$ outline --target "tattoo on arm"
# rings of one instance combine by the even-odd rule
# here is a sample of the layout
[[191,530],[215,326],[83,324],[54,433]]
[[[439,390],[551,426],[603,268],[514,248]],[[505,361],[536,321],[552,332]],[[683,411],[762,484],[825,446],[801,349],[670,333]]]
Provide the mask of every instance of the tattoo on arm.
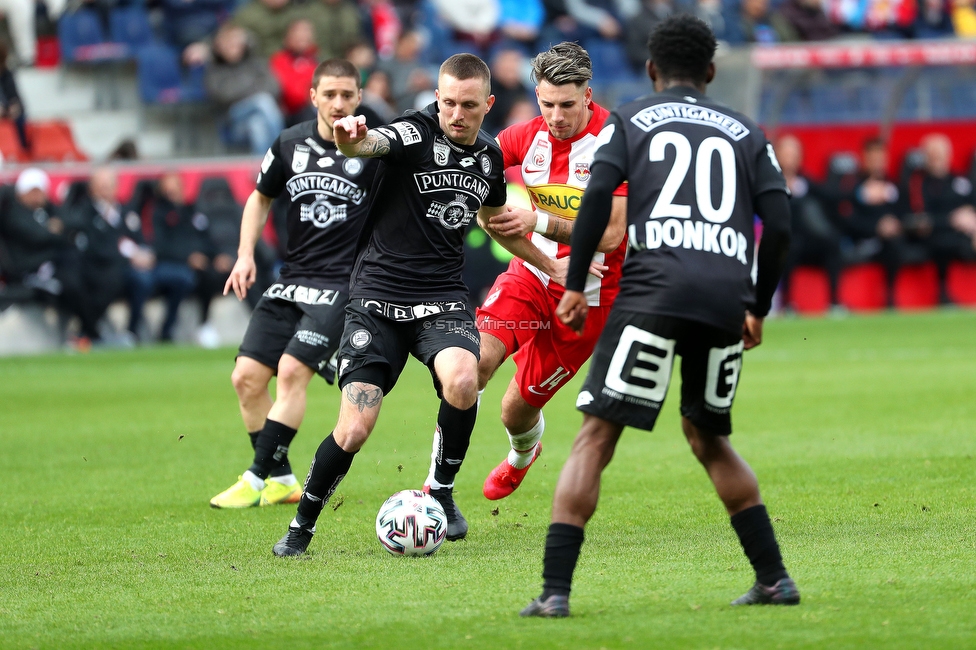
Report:
[[388,154],[391,150],[391,146],[387,137],[371,129],[362,141],[358,145],[358,155],[364,157],[378,157]]
[[550,217],[547,229],[545,235],[550,240],[568,245],[572,234],[572,222],[563,218],[555,217]]
[[348,384],[345,388],[343,392],[348,402],[357,407],[360,413],[369,408],[375,408],[380,402],[383,396],[381,388],[367,389],[360,388],[353,384]]

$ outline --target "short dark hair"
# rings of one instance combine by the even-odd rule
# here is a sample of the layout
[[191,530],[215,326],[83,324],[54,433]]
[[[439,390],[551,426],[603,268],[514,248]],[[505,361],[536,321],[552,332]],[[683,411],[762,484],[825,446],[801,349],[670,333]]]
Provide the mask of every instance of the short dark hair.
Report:
[[532,72],[532,80],[536,83],[545,81],[557,87],[571,82],[580,88],[592,78],[592,65],[590,56],[585,49],[575,42],[563,42],[552,46],[549,50],[539,54],[531,60]]
[[361,87],[361,76],[357,67],[346,59],[334,58],[321,62],[314,71],[312,79],[312,88],[317,88],[322,77],[326,76],[343,77],[349,77],[355,80],[357,89]]
[[888,146],[885,140],[882,136],[873,136],[864,141],[862,148],[863,151],[866,151],[876,149],[884,149]]
[[490,71],[486,63],[477,56],[467,53],[460,53],[452,56],[444,61],[439,70],[439,76],[447,74],[458,80],[479,79],[484,80],[486,87],[490,87]]
[[709,65],[712,61],[717,47],[717,42],[712,31],[706,23],[696,17],[686,14],[678,14],[670,17],[661,22],[652,32],[648,41],[649,55],[659,74],[664,80],[680,80],[703,84],[707,81]]

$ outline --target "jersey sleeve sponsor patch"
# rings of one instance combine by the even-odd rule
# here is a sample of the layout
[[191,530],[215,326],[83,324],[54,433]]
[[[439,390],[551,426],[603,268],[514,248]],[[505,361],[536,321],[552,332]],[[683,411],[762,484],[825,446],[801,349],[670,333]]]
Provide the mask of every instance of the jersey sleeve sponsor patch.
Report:
[[412,124],[404,122],[397,122],[390,125],[400,134],[402,141],[405,146],[416,144],[421,142],[422,138],[418,129]]

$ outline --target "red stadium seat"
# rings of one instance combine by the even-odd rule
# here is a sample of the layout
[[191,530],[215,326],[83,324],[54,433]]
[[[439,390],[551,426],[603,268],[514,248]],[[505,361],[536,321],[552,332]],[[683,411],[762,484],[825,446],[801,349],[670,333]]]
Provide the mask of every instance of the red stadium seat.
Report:
[[27,135],[31,148],[31,159],[38,162],[55,162],[84,161],[88,158],[78,149],[73,139],[70,127],[66,122],[55,120],[42,122],[28,122],[27,127]]
[[29,154],[23,147],[20,141],[14,122],[6,119],[0,119],[0,154],[1,152],[5,163],[15,163],[26,162],[30,160]]
[[939,298],[938,275],[935,265],[931,263],[903,267],[896,278],[894,290],[894,300],[895,306],[901,309],[925,309],[937,306]]
[[793,270],[789,284],[790,290],[788,304],[800,314],[818,314],[826,312],[830,306],[830,293],[829,280],[825,271],[817,267],[799,266]]
[[952,300],[961,305],[976,306],[976,263],[972,262],[965,263],[961,262],[952,262],[948,268],[947,281],[947,292]]
[[887,284],[885,268],[879,264],[867,263],[853,265],[844,269],[839,279],[838,293],[841,304],[853,311],[870,311],[884,309],[887,305]]

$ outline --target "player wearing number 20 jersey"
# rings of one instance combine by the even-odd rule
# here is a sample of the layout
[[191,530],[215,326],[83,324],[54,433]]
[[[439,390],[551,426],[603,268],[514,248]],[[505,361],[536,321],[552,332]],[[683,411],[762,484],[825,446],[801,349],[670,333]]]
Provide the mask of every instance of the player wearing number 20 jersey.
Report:
[[[683,433],[714,485],[757,577],[752,589],[732,604],[798,604],[800,595],[786,570],[753,472],[730,445],[731,408],[742,363],[743,350],[761,344],[763,323],[789,247],[789,193],[770,144],[756,123],[707,97],[704,90],[716,73],[712,60],[717,44],[709,27],[697,18],[681,14],[664,20],[650,36],[648,70],[656,92],[615,109],[604,127],[574,232],[566,289],[556,314],[578,332],[587,319],[585,280],[590,256],[605,228],[612,189],[629,179],[627,218],[629,255],[624,265],[620,292],[601,336],[576,404],[585,417],[557,486],[545,553],[543,594],[521,613],[527,616],[566,616],[573,571],[583,539],[583,527],[596,509],[602,470],[609,463],[625,425],[651,431],[668,391],[675,356],[681,356],[681,409]],[[766,225],[753,277],[755,247],[752,218],[758,214]]]

